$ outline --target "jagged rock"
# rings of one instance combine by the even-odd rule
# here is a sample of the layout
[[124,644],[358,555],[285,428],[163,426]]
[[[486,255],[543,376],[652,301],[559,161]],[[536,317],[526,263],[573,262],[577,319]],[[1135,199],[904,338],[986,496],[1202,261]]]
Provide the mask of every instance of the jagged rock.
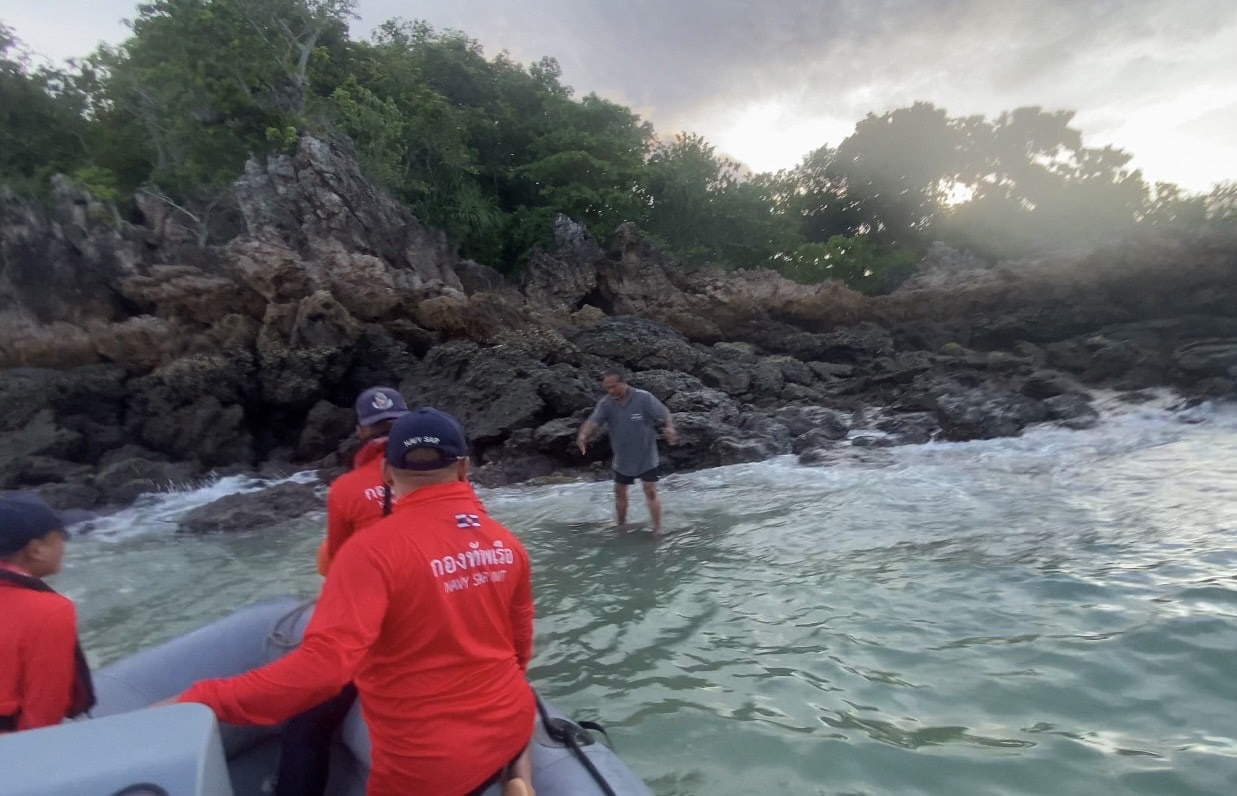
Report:
[[804,450],[798,454],[798,462],[802,465],[809,466],[827,464],[831,459],[830,454],[827,449],[821,448],[810,448]]
[[273,526],[322,508],[323,502],[315,485],[292,482],[286,482],[253,492],[229,495],[187,512],[177,520],[178,531],[198,534],[217,532],[238,532]]
[[828,448],[840,439],[827,429],[815,428],[794,437],[791,443],[792,452],[798,454],[808,450]]
[[712,445],[711,453],[716,459],[719,465],[723,465],[762,461],[770,457],[769,446],[761,440],[749,438],[738,438],[731,436],[724,436],[715,440]]
[[257,342],[258,370],[264,400],[275,405],[306,408],[313,403],[323,384],[339,381],[353,363],[354,347],[362,332],[362,326],[328,292],[320,291],[301,300],[298,304],[270,305]]
[[1026,425],[1046,419],[1047,411],[1042,403],[1023,395],[986,388],[979,388],[958,390],[947,387],[935,395],[936,413],[942,428],[942,439],[960,441],[1012,436],[1018,436]]
[[364,179],[352,148],[341,140],[328,141],[301,135],[294,155],[271,155],[264,164],[252,158],[246,163],[244,175],[235,183],[235,192],[251,239],[298,251],[310,260],[328,262],[342,255],[361,254],[374,256],[395,269],[408,272],[410,289],[464,291],[453,267],[456,260],[443,232],[426,229],[408,210]]
[[462,288],[466,294],[471,294],[490,291],[501,291],[511,286],[503,274],[494,268],[466,259],[455,264],[455,270],[460,280]]
[[670,370],[656,369],[632,374],[628,380],[631,385],[648,391],[664,403],[668,401],[676,394],[682,392],[693,392],[705,389],[705,385],[697,378],[689,374]]
[[22,428],[10,431],[5,435],[5,444],[0,447],[0,489],[10,489],[25,483],[24,479],[34,466],[32,461],[38,457],[73,460],[83,447],[83,437],[77,432],[63,428],[58,423],[53,410],[46,406],[37,412]]
[[244,413],[241,406],[234,404],[226,406],[213,396],[206,396],[188,405],[149,417],[141,424],[138,439],[151,448],[182,460],[196,460],[206,468],[238,464],[251,466],[255,460],[253,438],[244,421]]
[[576,438],[581,422],[571,418],[557,418],[545,423],[533,430],[531,439],[536,449],[541,452],[562,457],[572,456],[578,453],[576,445]]
[[354,253],[338,253],[328,260],[325,269],[330,293],[349,314],[362,321],[375,321],[387,317],[405,304],[405,294],[411,292],[410,285],[402,284],[398,273],[394,271],[382,260],[373,255]]
[[847,364],[862,364],[870,362],[878,357],[893,354],[894,346],[890,331],[871,323],[862,323],[852,327],[828,333],[811,333],[790,325],[762,321],[739,331],[744,337],[767,351],[783,353],[801,361],[816,361]]
[[539,323],[526,306],[519,303],[518,294],[510,293],[486,292],[468,296],[448,294],[422,301],[416,306],[414,317],[418,324],[427,329],[440,332],[450,338],[465,338],[480,342],[492,342],[511,330],[539,329]]
[[666,403],[668,409],[674,414],[690,413],[707,416],[718,424],[728,424],[736,421],[741,413],[738,404],[728,395],[720,391],[708,388],[703,388],[696,390],[687,390],[674,393]]
[[540,376],[538,384],[538,393],[550,411],[559,416],[571,416],[591,409],[601,393],[593,385],[598,383],[567,363],[556,363]]
[[227,252],[228,260],[227,267],[235,280],[261,297],[267,303],[280,304],[298,301],[323,287],[322,271],[312,263],[308,263],[295,251],[280,243],[258,240],[235,240],[228,245]]
[[693,371],[705,385],[719,389],[731,395],[746,395],[752,390],[752,368],[760,360],[752,345],[747,343],[718,343],[702,350],[703,357]]
[[363,326],[361,333],[354,347],[351,367],[337,385],[337,390],[331,395],[341,403],[350,405],[361,391],[377,384],[396,384],[416,369],[417,359],[407,344],[398,339],[380,324],[372,323]]
[[645,370],[662,369],[691,372],[705,357],[690,345],[682,335],[664,324],[647,319],[624,316],[610,318],[595,327],[571,332],[567,337],[580,351],[613,362],[617,362],[631,370]]
[[195,482],[202,473],[193,462],[169,462],[150,451],[143,450],[137,446],[126,446],[126,448],[113,452],[109,459],[101,463],[94,477],[94,485],[105,502],[116,504],[129,504],[141,494],[164,491],[171,487],[182,488]]
[[1232,378],[1237,377],[1237,338],[1227,340],[1203,340],[1182,346],[1172,352],[1172,361],[1177,367],[1195,377],[1215,376]]
[[856,374],[857,370],[855,366],[836,363],[813,361],[805,363],[813,372],[819,380],[829,381],[852,378]]
[[831,409],[821,406],[795,406],[781,409],[773,413],[773,417],[785,427],[791,436],[798,437],[810,431],[818,431],[827,438],[835,440],[845,438],[851,429],[842,415]]
[[231,279],[206,273],[200,268],[182,265],[158,265],[150,268],[148,273],[130,276],[119,281],[119,290],[125,297],[143,307],[149,314],[162,318],[171,318],[209,325],[225,314],[239,312],[254,317],[261,317],[264,304],[264,297]]
[[452,413],[459,418],[471,440],[484,446],[500,442],[514,429],[535,427],[548,420],[547,403],[542,394],[542,384],[556,383],[555,374],[539,361],[525,359],[517,349],[500,346],[480,347],[470,343],[440,345],[422,361],[414,374],[400,386],[406,398],[415,396],[418,404],[431,405]]
[[935,439],[940,432],[940,426],[935,416],[926,412],[913,412],[894,415],[882,418],[876,421],[875,426],[878,430],[895,437],[900,444],[923,444]]
[[858,448],[881,448],[892,447],[898,444],[898,440],[882,435],[867,433],[859,433],[849,439],[850,446]]
[[530,254],[528,263],[523,275],[521,287],[529,302],[538,307],[571,311],[578,310],[585,302],[603,300],[598,293],[598,265],[604,258],[603,251],[584,226],[559,213],[554,226],[556,249],[548,253],[536,247]]
[[120,280],[136,273],[138,242],[123,235],[120,228],[96,221],[102,206],[63,177],[54,177],[49,211],[25,202],[6,191],[0,191],[0,262],[6,263],[0,278],[0,293],[9,293],[11,315],[42,325],[63,321],[77,325],[88,319],[109,322],[125,318],[126,310],[122,296],[115,289]]
[[336,451],[341,442],[349,438],[354,432],[356,425],[356,416],[353,409],[340,407],[325,401],[318,401],[308,412],[293,455],[294,460],[303,462],[316,461]]
[[766,357],[757,361],[750,371],[751,383],[748,393],[754,398],[775,399],[779,397],[786,383],[782,360],[780,358]]
[[31,490],[38,495],[56,510],[75,509],[88,509],[97,506],[103,499],[101,493],[91,484],[79,481],[69,481],[61,483],[50,483],[41,485]]
[[[136,198],[144,225],[131,224],[63,178],[55,179],[47,209],[0,192],[0,368],[0,449],[13,451],[3,478],[52,490],[58,500],[116,500],[160,479],[167,468],[285,467],[300,455],[319,465],[338,464],[353,443],[349,404],[357,391],[375,383],[400,383],[413,404],[433,403],[462,416],[487,472],[506,480],[604,460],[609,450],[603,438],[581,459],[572,444],[575,429],[598,397],[600,371],[616,364],[664,399],[678,417],[685,444],[663,449],[669,467],[686,469],[773,455],[809,444],[849,451],[830,426],[791,430],[767,411],[830,405],[856,411],[851,446],[1012,434],[1044,418],[1078,426],[1094,422],[1093,410],[1072,378],[1122,390],[1173,384],[1193,397],[1231,395],[1237,376],[1237,291],[1232,278],[1237,236],[1218,229],[1191,239],[1146,240],[1092,259],[1010,262],[976,270],[943,250],[932,258],[956,264],[942,287],[913,279],[888,296],[864,297],[838,284],[799,285],[769,270],[683,269],[626,223],[604,250],[572,219],[556,219],[554,249],[534,254],[520,290],[488,266],[458,260],[444,236],[421,226],[399,203],[364,181],[348,144],[301,136],[295,153],[250,162],[235,191],[246,233],[227,241],[226,227],[206,227],[150,192]],[[905,414],[878,414],[874,432],[859,416],[862,406]]]
[[1080,429],[1091,428],[1098,424],[1099,418],[1098,412],[1093,408],[1088,397],[1077,393],[1072,393],[1049,397],[1044,401],[1044,405],[1048,419],[1058,421],[1069,428]]
[[1023,384],[1021,390],[1022,394],[1034,399],[1043,400],[1062,395],[1085,394],[1085,390],[1080,387],[1074,380],[1065,374],[1055,371],[1041,370],[1033,373]]

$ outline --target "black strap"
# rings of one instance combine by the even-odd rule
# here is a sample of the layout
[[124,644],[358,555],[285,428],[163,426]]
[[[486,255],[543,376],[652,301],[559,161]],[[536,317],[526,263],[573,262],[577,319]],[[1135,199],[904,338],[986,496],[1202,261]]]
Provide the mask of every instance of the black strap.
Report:
[[17,725],[17,715],[4,715],[0,717],[0,733],[11,732],[16,731]]
[[618,796],[581,747],[593,743],[593,739],[587,734],[587,730],[595,729],[601,732],[609,742],[608,734],[596,722],[582,722],[576,723],[563,719],[556,719],[551,717],[540,697],[534,692],[537,709],[546,732],[552,740],[569,748],[585,767],[606,796]]
[[392,490],[390,486],[383,484],[383,495],[382,516],[385,517],[391,514],[392,508]]
[[[73,718],[86,713],[95,706],[96,700],[91,673],[79,639],[75,638],[74,656],[75,660],[75,675],[70,704],[65,718]],[[55,590],[40,579],[19,574],[7,569],[0,568],[0,581],[5,581],[16,586],[36,591],[56,594]]]
[[592,721],[584,720],[576,723],[582,728],[590,731],[599,732],[605,739],[607,747],[613,749],[613,744],[606,730],[601,724]]

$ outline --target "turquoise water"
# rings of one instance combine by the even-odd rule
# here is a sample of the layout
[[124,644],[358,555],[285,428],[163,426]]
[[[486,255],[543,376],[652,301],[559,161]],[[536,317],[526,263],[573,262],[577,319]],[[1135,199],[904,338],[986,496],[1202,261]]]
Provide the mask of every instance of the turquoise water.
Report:
[[[662,485],[668,537],[658,544],[641,531],[620,534],[607,526],[611,508],[608,484],[578,484],[482,492],[490,511],[523,536],[534,561],[538,618],[533,683],[568,713],[605,723],[621,756],[660,794],[1232,794],[1237,786],[1237,409],[1204,407],[1182,416],[1150,405],[1113,415],[1092,431],[1035,430],[1018,439],[886,449],[851,449],[830,467],[805,468],[788,459],[669,477]],[[258,597],[317,589],[311,555],[321,533],[321,516],[227,537],[191,538],[170,535],[166,520],[195,503],[251,484],[233,479],[197,493],[159,497],[109,520],[70,548],[71,563],[56,583],[78,601],[89,654],[99,663],[196,626]]]

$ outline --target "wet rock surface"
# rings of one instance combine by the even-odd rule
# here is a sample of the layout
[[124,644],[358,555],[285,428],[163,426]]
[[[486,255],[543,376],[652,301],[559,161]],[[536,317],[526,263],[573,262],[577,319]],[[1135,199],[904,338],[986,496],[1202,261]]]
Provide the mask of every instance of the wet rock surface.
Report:
[[[364,180],[348,145],[305,137],[295,153],[251,162],[234,186],[242,228],[231,240],[210,242],[171,230],[166,209],[145,198],[140,222],[125,223],[64,181],[55,182],[49,209],[0,198],[0,489],[33,489],[61,508],[88,509],[131,502],[140,493],[186,485],[219,471],[342,471],[354,446],[352,400],[374,383],[398,386],[412,405],[435,405],[458,415],[470,436],[477,481],[494,485],[537,479],[606,477],[609,447],[603,436],[582,456],[573,439],[599,396],[601,371],[618,366],[673,410],[683,442],[661,447],[666,471],[682,471],[794,454],[806,463],[825,464],[843,450],[1018,435],[1039,422],[1085,429],[1100,421],[1091,396],[1099,389],[1124,391],[1134,401],[1149,388],[1175,387],[1187,400],[1234,397],[1237,370],[1237,237],[1143,245],[1102,258],[996,273],[980,266],[910,281],[894,294],[869,299],[834,283],[804,286],[766,270],[684,272],[627,224],[602,244],[570,218],[555,220],[553,248],[533,251],[519,285],[485,265],[458,259],[444,237]],[[310,489],[292,483],[264,497],[247,495],[186,518],[187,531],[238,528],[318,507]]]

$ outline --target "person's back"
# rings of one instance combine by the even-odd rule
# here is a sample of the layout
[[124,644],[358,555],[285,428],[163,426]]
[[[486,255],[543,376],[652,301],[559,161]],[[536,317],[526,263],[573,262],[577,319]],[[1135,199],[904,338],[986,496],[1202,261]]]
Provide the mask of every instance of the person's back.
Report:
[[390,500],[382,478],[382,455],[386,436],[366,442],[360,451],[353,469],[341,475],[331,482],[327,497],[327,533],[320,558],[320,574],[325,575],[330,561],[337,555],[344,543],[358,531],[379,521],[389,512]]
[[[510,532],[485,514],[467,482],[426,486],[402,498],[388,518],[356,535],[335,565],[346,568],[361,560],[369,573],[376,566],[389,597],[383,628],[355,676],[376,756],[406,758],[406,776],[416,777],[407,792],[452,793],[458,785],[476,784],[460,773],[456,750],[462,750],[486,774],[518,755],[525,744],[510,727],[534,723],[535,705],[523,671],[531,651],[532,603],[528,589],[527,553]],[[527,636],[515,639],[515,628],[527,626]],[[523,623],[511,619],[518,610],[526,613]]]
[[351,678],[357,686],[371,742],[370,796],[418,793],[469,796],[493,782],[506,781],[513,791],[530,780],[529,747],[535,719],[535,700],[524,673],[531,655],[534,611],[527,554],[516,538],[486,514],[467,480],[467,441],[457,421],[443,413],[425,408],[397,420],[388,439],[383,473],[395,499],[391,516],[354,534],[331,563],[320,599],[299,646],[279,660],[238,677],[194,683],[178,699],[208,704],[222,721],[238,724],[274,724],[327,698]]
[[11,495],[0,498],[0,616],[4,617],[0,624],[0,733],[55,725],[67,717],[79,715],[93,706],[94,698],[89,671],[77,640],[75,609],[71,601],[55,592],[41,580],[59,570],[64,550],[64,525],[47,504],[30,495]]
[[[377,522],[390,512],[392,496],[383,479],[383,461],[387,435],[393,422],[407,412],[407,404],[395,388],[376,386],[364,390],[356,400],[356,435],[363,443],[353,456],[352,469],[331,482],[326,501],[327,533],[318,549],[316,559],[319,574],[326,576],[333,560],[343,546],[356,532]],[[355,702],[357,688],[349,682],[336,695],[288,720],[281,737],[280,759],[272,790],[275,796],[323,796],[328,786],[332,738]]]

